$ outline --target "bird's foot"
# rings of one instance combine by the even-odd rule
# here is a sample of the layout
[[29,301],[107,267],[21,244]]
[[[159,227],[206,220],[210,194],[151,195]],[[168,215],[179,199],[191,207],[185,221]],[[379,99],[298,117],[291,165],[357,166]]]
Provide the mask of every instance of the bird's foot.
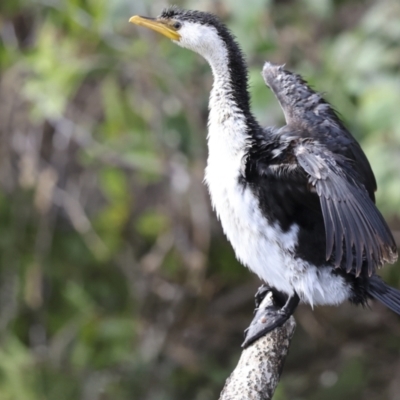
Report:
[[[288,320],[295,310],[299,302],[299,298],[297,294],[295,294],[287,299],[285,305],[281,308],[276,305],[273,292],[269,287],[264,294],[263,291],[264,284],[256,294],[256,307],[259,300],[258,295],[261,289],[262,299],[255,311],[255,315],[249,327],[245,331],[245,339],[242,345],[244,349],[261,337],[270,332],[276,328],[281,326]],[[261,304],[267,295],[271,298],[263,304]]]
[[256,313],[258,311],[259,307],[267,294],[273,290],[266,284],[262,284],[258,289],[254,296],[255,302],[255,308],[254,313]]

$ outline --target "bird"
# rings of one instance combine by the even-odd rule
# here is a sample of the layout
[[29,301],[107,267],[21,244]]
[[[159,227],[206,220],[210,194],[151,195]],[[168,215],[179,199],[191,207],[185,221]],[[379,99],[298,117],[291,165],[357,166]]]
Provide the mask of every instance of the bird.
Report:
[[286,124],[281,127],[262,127],[251,112],[247,67],[244,56],[234,36],[216,15],[206,12],[182,9],[174,6],[164,9],[157,18],[134,15],[128,22],[151,29],[165,36],[181,47],[194,51],[204,58],[211,67],[213,82],[209,100],[208,131],[207,139],[208,155],[205,178],[213,207],[238,260],[256,274],[264,283],[256,294],[257,307],[268,292],[272,292],[278,308],[264,310],[263,318],[258,317],[248,328],[243,346],[247,347],[262,336],[285,323],[294,312],[300,302],[313,306],[324,305],[338,305],[346,301],[363,306],[371,299],[378,300],[394,312],[400,315],[400,291],[386,284],[377,274],[377,269],[387,263],[394,263],[397,259],[396,243],[388,226],[375,204],[376,181],[369,162],[359,144],[347,129],[334,108],[299,75],[288,70],[282,65],[265,62],[262,73],[266,85],[273,92],[283,111]]

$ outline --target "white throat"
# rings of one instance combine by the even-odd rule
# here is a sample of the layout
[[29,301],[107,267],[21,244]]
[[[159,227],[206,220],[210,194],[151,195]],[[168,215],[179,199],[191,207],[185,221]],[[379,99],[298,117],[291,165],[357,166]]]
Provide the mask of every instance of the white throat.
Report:
[[203,56],[210,65],[213,75],[214,80],[209,100],[208,139],[210,157],[215,152],[220,152],[226,150],[230,151],[235,155],[245,148],[248,135],[245,116],[234,97],[234,88],[231,86],[233,81],[229,67],[229,59],[227,47],[214,28],[196,25],[189,28],[187,33],[182,32],[182,36],[186,38],[180,45],[190,48]]
[[183,47],[190,49],[196,52],[206,59],[212,70],[214,80],[209,102],[209,129],[208,136],[210,153],[214,151],[214,136],[218,137],[217,142],[219,149],[224,148],[230,148],[235,154],[244,148],[248,135],[245,116],[234,97],[234,89],[232,86],[232,78],[229,63],[228,50],[226,45],[219,35],[216,29],[212,27],[194,23],[188,23],[182,25],[181,32],[181,40],[176,43]]

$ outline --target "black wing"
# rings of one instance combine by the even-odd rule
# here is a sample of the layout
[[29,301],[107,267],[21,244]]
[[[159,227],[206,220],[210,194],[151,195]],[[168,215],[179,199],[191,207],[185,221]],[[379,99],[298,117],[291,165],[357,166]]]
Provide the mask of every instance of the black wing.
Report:
[[334,254],[336,267],[340,267],[344,254],[346,259],[345,272],[354,271],[356,276],[360,275],[363,267],[367,267],[368,275],[372,275],[375,269],[386,262],[394,262],[397,258],[396,245],[390,230],[381,214],[370,198],[354,167],[354,162],[342,156],[331,152],[322,146],[305,139],[299,142],[293,150],[299,165],[307,173],[310,185],[314,187],[319,197],[325,226],[326,240],[326,257],[327,261]]
[[344,126],[330,105],[317,93],[310,89],[301,77],[286,70],[281,66],[266,63],[263,70],[264,80],[276,96],[285,114],[287,125],[282,131],[288,133],[281,136],[283,141],[292,142],[287,147],[288,153],[295,157],[295,161],[307,175],[310,190],[314,190],[319,197],[324,221],[326,237],[326,260],[330,259],[333,253],[336,267],[342,266],[343,257],[345,256],[346,262],[345,268],[347,272],[354,271],[358,277],[365,265],[370,276],[378,265],[379,266],[387,262],[394,262],[397,258],[396,246],[390,230],[374,203],[374,192],[376,188],[376,182],[369,163],[361,148]]
[[313,137],[321,143],[325,144],[331,151],[341,154],[350,159],[356,161],[354,166],[359,174],[359,176],[367,190],[371,199],[375,201],[374,193],[377,188],[376,181],[370,165],[363,151],[357,142],[345,127],[333,108],[321,95],[312,90],[302,78],[298,75],[286,70],[281,66],[266,62],[262,73],[266,84],[272,90],[279,102],[283,110],[285,117],[288,126],[299,132],[303,132],[305,137]]

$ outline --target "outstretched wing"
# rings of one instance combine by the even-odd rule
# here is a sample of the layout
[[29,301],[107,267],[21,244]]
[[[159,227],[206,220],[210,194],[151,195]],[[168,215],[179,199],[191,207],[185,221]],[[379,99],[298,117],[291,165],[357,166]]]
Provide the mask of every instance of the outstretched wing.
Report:
[[375,178],[369,163],[363,151],[357,142],[343,124],[330,104],[324,100],[322,96],[311,89],[303,79],[298,75],[286,70],[281,66],[266,62],[264,66],[262,74],[266,84],[273,91],[283,110],[287,125],[297,132],[303,132],[306,137],[313,137],[321,143],[326,144],[329,149],[336,153],[342,154],[348,158],[355,161],[354,166],[371,199],[375,201],[374,193],[377,187]]
[[333,254],[336,267],[341,267],[344,256],[346,261],[345,268],[347,272],[354,272],[358,277],[365,265],[370,276],[378,266],[388,262],[394,262],[397,258],[396,246],[390,230],[374,203],[374,192],[376,188],[376,182],[368,160],[359,145],[345,127],[331,106],[317,93],[312,90],[301,77],[286,70],[281,66],[266,63],[263,70],[263,76],[266,83],[275,94],[283,110],[287,124],[283,131],[294,133],[285,139],[291,141],[290,152],[294,155],[299,167],[305,172],[309,183],[310,190],[316,192],[319,197],[324,221],[326,237],[326,260],[330,259]]
[[369,276],[373,273],[375,269],[386,262],[393,262],[397,259],[396,246],[392,234],[384,219],[369,196],[367,191],[357,175],[352,161],[340,155],[331,152],[322,146],[304,139],[293,150],[299,165],[307,174],[311,187],[315,188],[316,192],[319,197],[325,226],[326,240],[326,257],[327,261],[334,253],[335,266],[340,267],[344,254],[346,261],[346,272],[355,272],[356,276],[360,275],[363,267],[367,267]]

